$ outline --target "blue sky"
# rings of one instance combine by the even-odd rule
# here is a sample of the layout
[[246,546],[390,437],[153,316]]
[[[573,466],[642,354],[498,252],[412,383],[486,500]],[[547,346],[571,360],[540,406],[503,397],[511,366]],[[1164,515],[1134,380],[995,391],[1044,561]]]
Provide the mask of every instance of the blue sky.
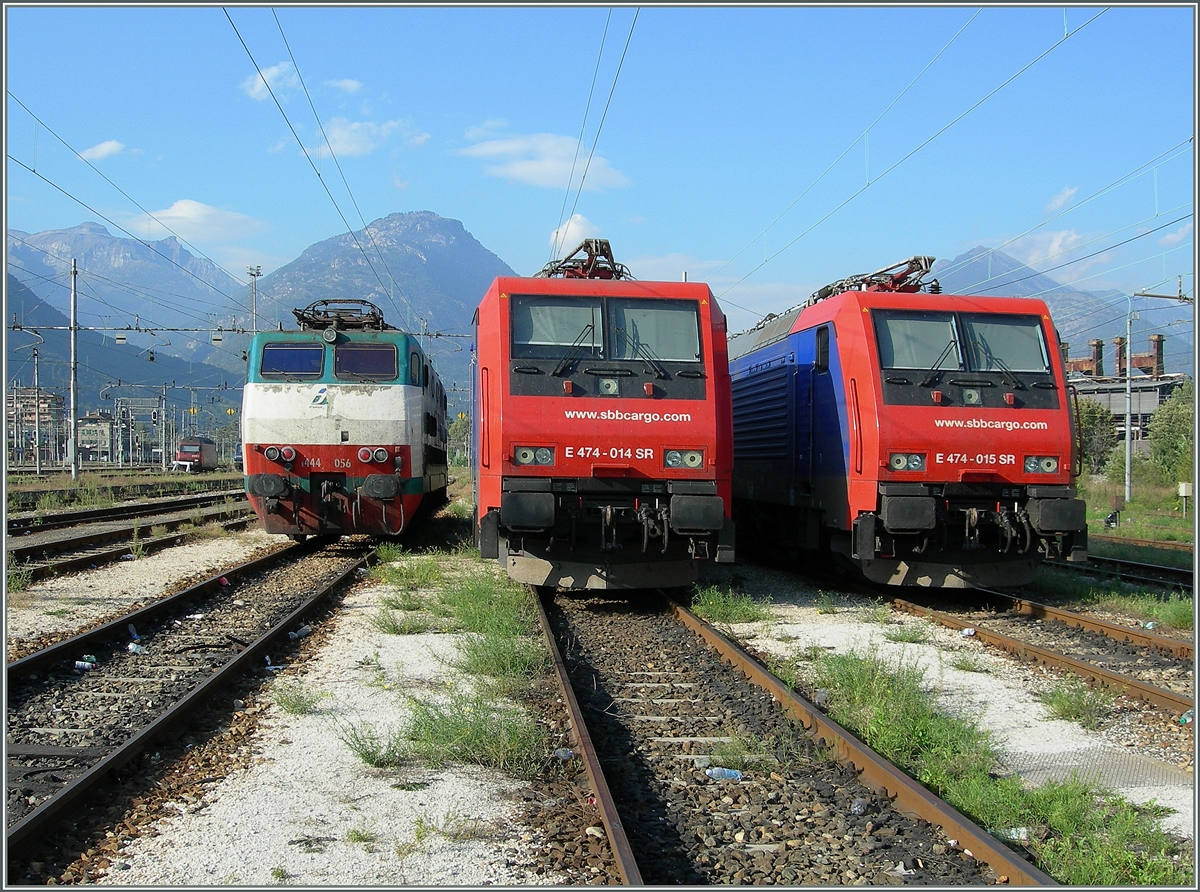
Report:
[[[390,213],[425,209],[454,219],[521,274],[532,274],[551,258],[552,235],[575,209],[563,240],[570,249],[585,235],[605,237],[638,278],[709,281],[735,331],[799,302],[830,281],[925,253],[947,259],[981,244],[1043,268],[1075,260],[1051,275],[1081,289],[1174,292],[1177,275],[1194,295],[1195,7],[796,6],[780,7],[273,7],[47,7],[6,6],[6,226],[29,232],[70,227],[102,214],[139,237],[169,235],[98,174],[97,169],[176,233],[244,282],[248,263],[270,272],[316,242]],[[336,208],[292,132],[294,127],[337,202]],[[286,119],[267,92],[243,41],[282,105]]]

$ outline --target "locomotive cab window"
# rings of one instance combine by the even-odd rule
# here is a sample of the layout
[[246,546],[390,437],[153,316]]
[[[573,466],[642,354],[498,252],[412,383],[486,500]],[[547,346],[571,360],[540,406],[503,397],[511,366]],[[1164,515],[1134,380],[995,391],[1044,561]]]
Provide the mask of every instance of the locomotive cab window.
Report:
[[884,369],[935,370],[941,369],[956,370],[963,368],[953,313],[878,310],[873,313],[880,364]]
[[415,351],[410,354],[409,367],[409,376],[410,384],[415,386],[420,384],[421,364],[420,355]]
[[319,378],[323,372],[324,345],[317,344],[267,343],[263,347],[260,359],[260,372],[263,377],[298,378]]
[[817,329],[814,366],[817,372],[827,372],[829,369],[829,338],[830,330],[828,326],[823,326]]
[[575,349],[584,357],[600,357],[603,333],[601,300],[596,298],[515,297],[511,301],[512,331],[512,354],[514,358],[544,359],[559,358],[567,351]]
[[1050,371],[1049,355],[1039,317],[995,314],[964,314],[962,318],[967,347],[966,351],[970,367],[974,371],[1032,372],[1045,373]]
[[695,302],[682,300],[665,300],[609,299],[609,315],[612,328],[612,359],[651,359],[674,362],[695,362],[701,359],[697,308]]
[[398,366],[398,358],[395,346],[390,344],[340,344],[334,347],[334,376],[340,379],[394,380],[397,376]]

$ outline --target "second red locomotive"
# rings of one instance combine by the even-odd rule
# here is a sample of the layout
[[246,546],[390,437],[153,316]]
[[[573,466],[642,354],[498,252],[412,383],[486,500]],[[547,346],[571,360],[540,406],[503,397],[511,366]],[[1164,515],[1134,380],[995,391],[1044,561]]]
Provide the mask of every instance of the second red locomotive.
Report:
[[734,527],[731,516],[732,426],[725,320],[706,284],[637,281],[614,259],[606,240],[586,240],[571,256],[530,278],[496,278],[477,309],[474,322],[472,457],[476,503],[475,534],[482,556],[502,560],[511,578],[530,585],[574,589],[627,589],[682,586],[694,581],[701,560],[734,561]]
[[1056,334],[1045,302],[1033,299],[951,296],[921,284],[934,258],[916,257],[902,264],[824,287],[806,303],[731,339],[735,448],[734,513],[745,534],[778,552],[831,552],[873,581],[890,584],[959,587],[1027,583],[1042,556],[1086,560],[1085,506],[1073,489],[1080,461],[1077,425]]

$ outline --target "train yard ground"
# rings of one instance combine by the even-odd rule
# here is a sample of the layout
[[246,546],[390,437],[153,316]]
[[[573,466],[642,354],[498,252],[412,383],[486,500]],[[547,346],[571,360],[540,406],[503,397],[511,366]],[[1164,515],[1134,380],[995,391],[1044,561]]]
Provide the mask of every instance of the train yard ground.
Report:
[[[312,623],[312,632],[273,658],[286,669],[250,677],[220,698],[192,748],[165,746],[137,763],[113,796],[120,809],[96,824],[82,821],[63,847],[9,863],[7,885],[83,882],[123,885],[569,885],[610,882],[607,843],[575,760],[555,766],[554,751],[569,745],[556,695],[543,684],[523,698],[544,733],[541,773],[475,766],[459,758],[390,760],[376,750],[377,768],[363,764],[362,753],[394,741],[429,702],[449,703],[479,684],[461,670],[464,635],[452,619],[415,607],[453,579],[497,569],[452,546],[460,523],[448,518],[427,540],[411,540],[399,554],[399,566],[437,566],[423,577],[367,574]],[[1137,803],[1157,802],[1165,830],[1188,838],[1194,824],[1194,723],[1118,698],[1092,729],[1051,716],[1044,697],[1065,684],[1062,675],[988,651],[970,637],[882,609],[881,601],[805,581],[786,571],[741,563],[703,581],[703,590],[736,591],[767,608],[763,617],[722,626],[764,658],[792,666],[802,695],[820,700],[820,691],[804,673],[819,653],[863,653],[924,669],[925,685],[946,711],[973,716],[1000,744],[1008,770],[1037,784],[1109,758],[1147,769],[1116,776],[1115,791]],[[252,531],[199,542],[91,571],[41,581],[7,597],[8,660],[39,644],[87,627],[127,606],[149,601],[246,558],[287,547],[289,540]],[[923,871],[908,855],[853,877],[827,876],[826,882],[912,883]],[[682,780],[703,796],[712,782],[698,774]],[[1038,829],[1016,826],[987,828],[1018,838]],[[729,796],[733,810],[749,788]],[[423,556],[434,545],[440,546],[435,559]],[[751,883],[753,871],[734,881]]]

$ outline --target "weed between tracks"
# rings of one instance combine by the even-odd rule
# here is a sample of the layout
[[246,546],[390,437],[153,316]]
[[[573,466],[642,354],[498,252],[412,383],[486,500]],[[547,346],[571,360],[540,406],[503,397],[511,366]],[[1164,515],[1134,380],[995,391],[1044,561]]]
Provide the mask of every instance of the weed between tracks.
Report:
[[[366,723],[340,723],[340,738],[366,763],[376,767],[394,767],[415,761],[439,766],[451,762],[474,763],[502,769],[520,776],[532,776],[544,762],[550,745],[545,731],[519,707],[504,699],[528,688],[532,680],[548,671],[549,659],[538,633],[531,595],[522,587],[479,566],[456,572],[444,569],[446,552],[409,553],[391,542],[376,548],[381,563],[371,570],[372,580],[390,587],[371,621],[375,628],[388,634],[415,634],[452,631],[461,633],[453,666],[472,678],[472,690],[453,685],[438,691],[436,697],[407,696],[408,718],[403,728],[383,730]],[[389,690],[386,671],[376,661],[372,683]]]
[[[1153,819],[1164,811],[1155,805],[1138,806],[1082,777],[1047,782],[1036,789],[1026,789],[1018,776],[999,776],[999,760],[988,733],[979,729],[972,721],[940,714],[932,697],[923,687],[923,670],[901,658],[887,662],[870,649],[865,653],[822,653],[813,660],[775,661],[771,670],[792,687],[810,684],[822,693],[824,709],[836,721],[851,730],[879,754],[907,772],[951,805],[998,836],[1022,844],[1034,854],[1039,867],[1062,883],[1080,885],[1191,885],[1195,869],[1189,855]],[[1061,699],[1077,706],[1087,699],[1067,691]]]
[[1041,568],[1030,587],[1035,598],[1054,601],[1068,607],[1111,611],[1129,615],[1143,622],[1153,621],[1165,627],[1183,630],[1194,629],[1195,606],[1193,596],[1176,593],[1157,593],[1117,581],[1100,581],[1083,577],[1074,572]]

